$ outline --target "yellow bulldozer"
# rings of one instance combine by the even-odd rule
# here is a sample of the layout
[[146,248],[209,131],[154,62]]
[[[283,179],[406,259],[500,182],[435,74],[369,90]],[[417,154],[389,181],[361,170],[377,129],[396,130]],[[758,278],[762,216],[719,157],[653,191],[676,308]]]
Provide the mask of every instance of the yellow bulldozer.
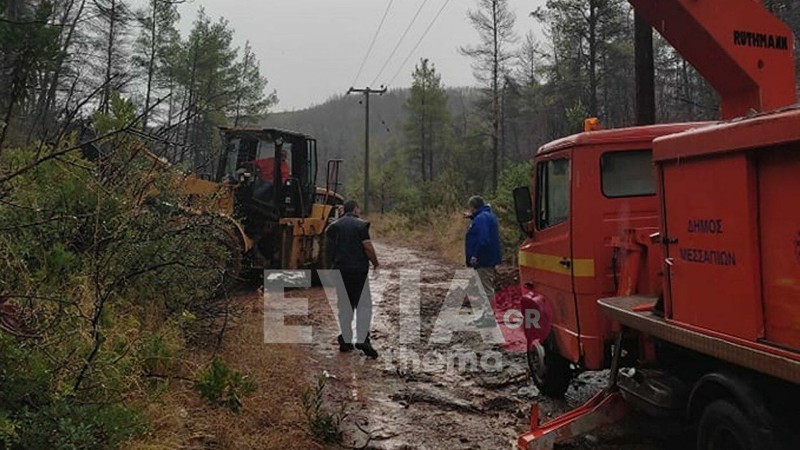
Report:
[[233,217],[239,224],[242,253],[245,257],[245,267],[256,269],[303,269],[326,268],[325,247],[325,232],[328,225],[338,218],[340,206],[344,200],[338,192],[341,160],[328,160],[325,187],[317,186],[318,168],[317,142],[313,137],[287,130],[252,128],[220,128],[223,146],[214,184],[230,193],[228,210],[220,211]]
[[[328,225],[338,218],[344,199],[339,192],[339,172],[342,160],[328,160],[325,187],[317,186],[318,170],[317,142],[313,137],[292,131],[268,128],[224,128],[219,129],[223,147],[213,175],[202,177],[192,173],[185,174],[182,185],[189,203],[176,207],[188,214],[215,214],[228,223],[226,245],[230,248],[231,260],[227,265],[229,278],[248,278],[267,269],[325,269],[327,261],[325,257],[325,233]],[[143,145],[136,151],[161,167],[171,166],[166,160],[157,156]],[[83,154],[93,160],[102,160],[104,149],[88,145]],[[158,193],[151,191],[149,198],[158,199]]]

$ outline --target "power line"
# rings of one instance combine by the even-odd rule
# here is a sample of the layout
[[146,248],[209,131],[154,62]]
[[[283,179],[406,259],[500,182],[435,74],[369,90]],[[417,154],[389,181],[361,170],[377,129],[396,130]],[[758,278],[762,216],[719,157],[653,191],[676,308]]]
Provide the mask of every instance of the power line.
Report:
[[446,0],[423,33],[412,50],[403,61],[397,71],[389,81],[386,85],[389,86],[397,77],[401,72],[403,68],[419,47],[423,41],[445,9],[450,2],[450,0]]
[[370,96],[375,94],[382,95],[388,90],[385,87],[379,90],[375,90],[368,87],[362,89],[358,89],[351,87],[346,94],[357,93],[364,94],[365,104],[365,148],[364,171],[364,190],[361,210],[366,215],[368,212],[369,206],[369,170],[370,166],[369,155],[370,104]]
[[362,61],[359,69],[351,85],[353,87],[362,73],[367,60],[371,53],[373,49],[380,32],[384,24],[394,0],[390,0],[387,6],[382,18],[369,46],[367,51]]
[[377,75],[371,84],[374,85],[378,80],[381,76],[391,61],[410,30],[426,4],[427,4],[428,0],[424,0],[418,9],[416,13],[407,27],[399,40]]
[[391,130],[386,122],[382,116],[380,108],[376,105],[374,105],[375,112],[376,112],[381,123],[387,134],[391,134]]

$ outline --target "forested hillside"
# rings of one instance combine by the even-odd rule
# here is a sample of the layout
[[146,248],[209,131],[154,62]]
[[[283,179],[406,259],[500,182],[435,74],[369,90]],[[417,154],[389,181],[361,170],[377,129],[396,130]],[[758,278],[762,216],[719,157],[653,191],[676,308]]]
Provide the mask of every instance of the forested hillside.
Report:
[[[350,177],[356,177],[363,168],[365,114],[362,95],[337,95],[320,105],[299,111],[272,113],[261,123],[265,126],[292,129],[314,136],[318,141],[321,162],[330,158],[340,158],[346,160],[346,174]],[[396,149],[405,139],[403,126],[408,114],[406,107],[410,89],[392,89],[385,94],[371,98],[370,143],[379,155],[385,156],[389,148]],[[470,115],[475,114],[473,106],[478,90],[471,88],[446,88],[447,108],[451,116],[457,118],[461,121],[468,120]],[[382,158],[378,157],[375,163],[380,164]]]

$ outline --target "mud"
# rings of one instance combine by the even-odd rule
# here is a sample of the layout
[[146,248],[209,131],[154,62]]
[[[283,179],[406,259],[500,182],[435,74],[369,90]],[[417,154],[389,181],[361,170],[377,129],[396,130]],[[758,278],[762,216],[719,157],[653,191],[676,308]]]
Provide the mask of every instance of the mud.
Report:
[[[477,332],[456,333],[448,345],[428,343],[433,324],[441,308],[456,270],[461,268],[416,251],[379,244],[376,247],[384,269],[370,281],[374,292],[384,291],[382,296],[375,296],[372,342],[382,356],[376,360],[367,360],[361,352],[339,353],[335,342],[339,329],[323,288],[294,291],[291,296],[309,298],[309,319],[302,322],[313,324],[312,362],[304,374],[297,374],[298,382],[307,382],[324,371],[330,376],[328,400],[335,410],[344,403],[348,415],[344,423],[346,446],[361,449],[509,449],[528,426],[530,405],[539,401],[544,417],[553,417],[582,403],[606,385],[608,373],[584,373],[576,379],[563,400],[552,400],[542,396],[528,379],[524,354],[506,352],[498,345],[485,343]],[[661,422],[650,422],[634,414],[630,419],[614,427],[575,440],[558,448],[591,449],[635,449],[639,450],[688,448],[684,431],[666,433]],[[402,344],[398,336],[399,318],[400,279],[395,270],[414,269],[421,271],[422,340],[418,343]],[[516,283],[514,268],[502,268],[499,279],[502,286]],[[460,358],[451,355],[475,355],[472,364],[466,356]],[[413,358],[419,355],[419,365]]]

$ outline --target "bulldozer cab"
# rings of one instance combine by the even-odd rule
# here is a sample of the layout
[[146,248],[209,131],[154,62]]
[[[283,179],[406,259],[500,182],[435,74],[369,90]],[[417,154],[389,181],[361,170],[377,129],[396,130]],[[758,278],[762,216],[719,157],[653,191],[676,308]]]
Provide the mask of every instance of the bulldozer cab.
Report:
[[276,129],[234,128],[221,128],[223,148],[216,181],[230,183],[236,187],[235,211],[237,216],[252,220],[275,222],[282,218],[305,218],[309,216],[316,195],[317,161],[316,139],[299,133]]
[[318,170],[317,141],[310,136],[285,130],[269,128],[220,128],[222,147],[216,173],[216,181],[230,190],[233,201],[233,215],[244,234],[245,248],[250,248],[246,254],[246,265],[251,268],[270,268],[291,269],[317,267],[324,262],[322,256],[324,233],[328,224],[338,217],[338,207],[344,199],[337,191],[340,160],[332,160],[328,162],[327,189],[316,185]]

